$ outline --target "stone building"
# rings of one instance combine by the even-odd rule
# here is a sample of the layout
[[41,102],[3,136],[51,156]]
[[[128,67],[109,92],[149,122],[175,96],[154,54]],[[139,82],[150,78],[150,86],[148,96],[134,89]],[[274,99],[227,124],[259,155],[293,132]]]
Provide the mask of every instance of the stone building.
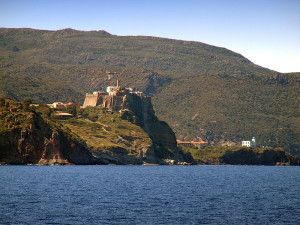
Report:
[[66,108],[64,103],[60,102],[55,102],[51,105],[54,106],[52,108],[63,110],[67,109]]
[[87,93],[85,99],[83,106],[84,109],[88,106],[102,106],[102,107],[113,111],[117,111],[128,108],[128,101],[134,96],[138,96],[142,98],[151,102],[151,98],[142,95],[142,92],[133,92],[131,88],[128,88],[120,87],[119,82],[119,80],[117,80],[117,86],[109,86],[107,87],[106,92],[101,91],[95,92],[91,94]]
[[51,104],[46,104],[51,108],[59,110],[65,110],[73,106],[78,107],[80,107],[80,105],[72,102],[66,103],[59,102],[55,102]]

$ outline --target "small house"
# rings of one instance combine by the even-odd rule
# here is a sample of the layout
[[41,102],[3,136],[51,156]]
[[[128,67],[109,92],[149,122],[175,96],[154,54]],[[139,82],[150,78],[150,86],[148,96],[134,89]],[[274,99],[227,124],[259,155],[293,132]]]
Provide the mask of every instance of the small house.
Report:
[[254,136],[251,141],[242,141],[242,146],[249,147],[256,147],[256,141]]

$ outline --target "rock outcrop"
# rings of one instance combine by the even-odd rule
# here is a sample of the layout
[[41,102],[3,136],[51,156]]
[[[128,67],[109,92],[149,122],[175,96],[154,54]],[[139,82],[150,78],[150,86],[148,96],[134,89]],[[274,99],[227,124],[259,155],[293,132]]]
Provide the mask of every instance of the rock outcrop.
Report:
[[243,165],[289,165],[293,166],[300,165],[300,157],[294,156],[286,152],[282,149],[278,148],[279,149],[273,148],[267,149],[263,151],[259,151],[254,148],[242,148],[237,151],[229,151],[222,156],[221,159],[225,164],[238,165],[236,164]]
[[184,160],[183,154],[179,154],[175,134],[168,124],[158,119],[155,115],[151,101],[151,97],[143,96],[142,92],[135,92],[130,88],[121,87],[119,84],[119,80],[117,80],[117,86],[108,86],[106,92],[95,92],[92,94],[87,94],[83,106],[85,108],[89,106],[97,106],[114,112],[121,111],[121,118],[129,121],[143,128],[143,129],[150,137],[153,143],[152,148],[141,152],[138,157],[141,158],[145,161],[153,163],[162,163],[163,159],[174,160],[176,163]]
[[53,164],[67,164],[69,163],[67,159],[62,155],[60,142],[59,142],[58,138],[58,134],[57,132],[53,132],[50,140],[46,139],[45,138],[44,144],[44,148],[41,159],[39,160],[38,164],[42,164],[43,165],[48,164],[52,165]]
[[58,126],[49,120],[47,121],[39,115],[34,112],[24,110],[21,104],[10,100],[6,100],[6,105],[1,108],[1,120],[0,120],[2,128],[0,134],[0,164],[40,164],[44,165],[55,164],[92,164],[93,162],[91,154],[82,143],[68,135]]
[[175,134],[168,124],[164,121],[160,121],[156,116],[152,105],[150,97],[142,97],[135,94],[129,94],[126,98],[123,109],[121,112],[121,118],[126,119],[142,127],[152,140],[153,144],[152,148],[147,151],[143,153],[143,158],[147,161],[154,163],[163,159],[168,159],[175,160],[175,162],[184,162],[183,152],[181,155],[177,147],[177,143]]

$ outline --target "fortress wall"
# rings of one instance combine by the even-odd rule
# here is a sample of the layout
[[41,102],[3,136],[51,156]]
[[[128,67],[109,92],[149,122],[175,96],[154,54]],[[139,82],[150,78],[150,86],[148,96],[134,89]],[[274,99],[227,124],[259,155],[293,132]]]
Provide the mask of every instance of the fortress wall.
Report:
[[103,106],[104,104],[103,105],[104,101],[104,97],[106,96],[102,95],[98,95],[97,102],[96,106],[100,106],[99,105]]
[[98,105],[102,104],[103,106],[104,107],[109,109],[113,111],[118,111],[122,109],[123,107],[123,96],[119,96],[107,95],[102,98],[102,101],[99,101],[99,104],[96,105]]
[[112,110],[114,111],[118,111],[122,109],[123,105],[123,96],[113,96],[113,105]]
[[83,106],[84,108],[88,106],[97,106],[98,96],[99,95],[86,95],[86,96]]
[[84,108],[88,106],[93,106],[93,107],[101,105],[105,108],[109,109],[113,111],[118,111],[122,109],[129,108],[127,107],[132,108],[128,105],[131,105],[135,107],[133,108],[140,108],[139,112],[143,110],[141,109],[147,107],[147,110],[153,111],[152,107],[151,98],[152,97],[145,96],[141,96],[134,94],[129,94],[129,93],[125,91],[126,92],[119,92],[115,94],[117,95],[107,95],[107,93],[102,93],[100,92],[92,94],[86,94],[86,97],[83,106]]
[[108,95],[106,96],[104,96],[103,101],[103,107],[110,109],[112,109],[112,101],[113,103],[112,97],[114,96]]

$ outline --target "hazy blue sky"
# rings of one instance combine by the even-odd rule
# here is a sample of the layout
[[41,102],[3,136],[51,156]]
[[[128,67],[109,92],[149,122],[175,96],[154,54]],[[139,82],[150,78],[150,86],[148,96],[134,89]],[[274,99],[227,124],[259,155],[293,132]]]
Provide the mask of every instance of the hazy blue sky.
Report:
[[300,72],[300,0],[181,0],[105,0],[84,0],[80,1],[76,0],[0,0],[0,27],[6,27],[15,28],[26,27],[38,29],[56,30],[66,28],[71,28],[81,30],[105,30],[110,33],[118,35],[142,35],[164,37],[175,39],[198,41],[213,45],[227,48],[243,55],[256,64],[281,72]]

